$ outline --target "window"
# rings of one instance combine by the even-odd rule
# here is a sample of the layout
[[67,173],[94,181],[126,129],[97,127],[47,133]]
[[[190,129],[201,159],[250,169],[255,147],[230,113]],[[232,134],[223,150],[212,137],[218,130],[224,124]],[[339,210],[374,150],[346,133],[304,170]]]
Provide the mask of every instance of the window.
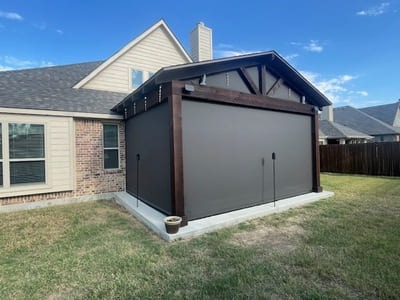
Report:
[[151,72],[148,72],[148,78],[150,78],[156,73]]
[[138,88],[143,82],[143,71],[135,69],[132,69],[131,74],[131,87],[134,89]]
[[44,125],[40,124],[10,123],[8,125],[9,139],[9,156],[10,178],[10,184],[43,183],[45,182],[45,158]]
[[119,129],[117,124],[103,124],[103,134],[104,156],[104,169],[115,169],[119,168],[119,142],[118,133]]

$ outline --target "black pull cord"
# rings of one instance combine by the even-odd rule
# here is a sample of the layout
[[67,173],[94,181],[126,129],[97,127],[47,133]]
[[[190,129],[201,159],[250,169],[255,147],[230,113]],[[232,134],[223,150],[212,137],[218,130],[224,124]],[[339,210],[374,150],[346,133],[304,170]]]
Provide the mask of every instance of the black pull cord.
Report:
[[140,158],[140,154],[138,154],[136,155],[137,167],[137,181],[136,179],[137,187],[137,198],[136,196],[137,202],[137,206],[138,208],[139,200],[139,166]]
[[275,166],[276,154],[275,152],[272,153],[273,167],[273,194],[274,208],[276,205],[276,180],[275,178],[276,170]]

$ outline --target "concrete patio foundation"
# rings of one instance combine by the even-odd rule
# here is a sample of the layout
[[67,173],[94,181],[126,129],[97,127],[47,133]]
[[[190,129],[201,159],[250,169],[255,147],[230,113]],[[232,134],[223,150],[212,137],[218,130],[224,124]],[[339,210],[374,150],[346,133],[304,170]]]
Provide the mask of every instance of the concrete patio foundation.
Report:
[[167,241],[172,241],[178,239],[188,238],[196,236],[240,223],[249,220],[294,208],[333,196],[333,192],[324,191],[320,193],[310,193],[277,201],[275,207],[273,203],[269,203],[238,210],[192,221],[189,221],[187,226],[180,228],[179,232],[175,234],[169,234],[166,232],[163,220],[166,216],[127,193],[123,192],[114,193],[117,202],[124,207],[141,222],[155,232],[160,237]]

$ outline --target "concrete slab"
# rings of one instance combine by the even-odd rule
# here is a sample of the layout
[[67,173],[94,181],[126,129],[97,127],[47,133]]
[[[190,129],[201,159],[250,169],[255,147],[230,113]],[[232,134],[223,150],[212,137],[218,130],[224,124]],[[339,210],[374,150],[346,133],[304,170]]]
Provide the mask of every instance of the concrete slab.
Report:
[[292,197],[277,201],[274,207],[274,203],[270,203],[251,207],[217,215],[188,222],[187,226],[180,228],[179,232],[175,234],[167,234],[163,220],[166,216],[127,193],[123,192],[115,193],[116,201],[125,208],[141,222],[151,229],[159,236],[165,240],[170,241],[197,236],[208,232],[215,231],[222,228],[231,226],[251,219],[257,218],[287,210],[291,208],[297,207],[333,196],[333,192],[324,191],[320,193],[310,193],[298,196]]

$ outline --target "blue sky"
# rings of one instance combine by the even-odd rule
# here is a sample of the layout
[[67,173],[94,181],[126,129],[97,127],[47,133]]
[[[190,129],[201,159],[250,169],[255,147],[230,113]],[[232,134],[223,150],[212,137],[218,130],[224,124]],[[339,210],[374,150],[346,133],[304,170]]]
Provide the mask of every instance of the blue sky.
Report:
[[145,1],[75,1],[1,0],[0,5],[0,69],[5,70],[74,63],[106,59],[132,39],[161,18],[165,20],[187,50],[189,49],[189,32],[200,20],[213,29],[214,56],[219,57],[274,49],[305,75],[338,106],[347,105],[361,107],[393,102],[400,98],[400,1],[355,0],[253,1]]

